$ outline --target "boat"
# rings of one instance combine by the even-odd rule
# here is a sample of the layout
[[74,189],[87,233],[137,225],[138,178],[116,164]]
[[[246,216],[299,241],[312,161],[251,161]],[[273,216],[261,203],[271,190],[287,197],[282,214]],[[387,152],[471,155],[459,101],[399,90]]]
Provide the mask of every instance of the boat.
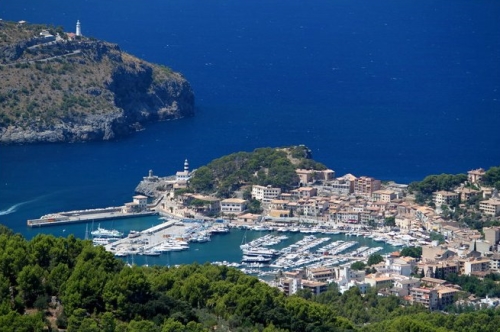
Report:
[[149,249],[151,250],[147,250],[142,253],[142,255],[149,256],[157,256],[161,255],[161,251],[153,249]]
[[133,238],[138,237],[142,234],[141,233],[140,231],[131,230],[128,235],[129,238]]
[[117,241],[121,238],[105,237],[95,237],[97,238],[93,238],[92,241],[94,245],[106,245]]
[[257,256],[253,256],[243,255],[242,262],[249,263],[261,263],[270,262],[272,258],[270,257],[266,257],[261,255]]
[[92,236],[99,237],[118,237],[118,238],[123,236],[123,233],[118,231],[119,230],[108,230],[104,228],[101,228],[99,223],[97,230],[92,231],[91,234]]

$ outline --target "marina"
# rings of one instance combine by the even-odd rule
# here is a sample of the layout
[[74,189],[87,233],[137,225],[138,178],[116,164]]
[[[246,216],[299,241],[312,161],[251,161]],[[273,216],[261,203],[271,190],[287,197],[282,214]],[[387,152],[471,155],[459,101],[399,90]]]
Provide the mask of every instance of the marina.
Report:
[[[208,262],[221,265],[236,267],[248,274],[254,274],[261,277],[275,274],[279,272],[306,267],[331,267],[345,264],[349,265],[356,261],[366,261],[372,253],[386,254],[395,251],[395,247],[386,243],[382,245],[369,236],[352,237],[342,232],[333,235],[328,232],[317,234],[271,230],[265,232],[234,227],[230,228],[225,224],[195,220],[168,220],[157,218],[160,223],[140,231],[134,230],[128,232],[128,236],[103,244],[105,249],[128,262],[132,260],[139,265],[171,265],[186,264],[195,262],[202,263]],[[211,232],[215,228],[219,229],[227,226],[227,231],[219,232]],[[199,241],[199,237],[205,237],[205,241]]]
[[[84,238],[91,238],[93,244],[103,246],[106,250],[123,259],[129,264],[146,265],[171,265],[209,262],[237,267],[246,273],[261,276],[273,275],[278,272],[308,267],[331,267],[341,265],[349,265],[356,261],[366,261],[370,255],[375,253],[386,254],[404,246],[411,245],[427,240],[423,237],[415,237],[397,232],[374,232],[363,228],[338,225],[329,225],[322,227],[312,227],[306,224],[282,227],[272,221],[252,224],[234,224],[224,220],[172,219],[166,216],[160,216],[152,211],[129,213],[123,213],[123,207],[66,212],[48,215],[40,218],[42,226],[51,225],[56,228],[71,227],[82,229],[82,225],[70,225],[76,223],[85,224]],[[97,228],[93,229],[96,221]]]

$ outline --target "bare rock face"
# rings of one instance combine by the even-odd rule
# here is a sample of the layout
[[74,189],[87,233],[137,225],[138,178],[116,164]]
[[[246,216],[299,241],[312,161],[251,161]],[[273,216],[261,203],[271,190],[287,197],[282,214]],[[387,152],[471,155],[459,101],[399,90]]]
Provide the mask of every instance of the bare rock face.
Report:
[[188,82],[182,75],[162,66],[149,63],[122,52],[117,45],[95,40],[80,39],[78,40],[60,40],[49,43],[38,44],[32,40],[18,42],[12,45],[0,45],[0,68],[3,82],[0,86],[0,143],[7,144],[54,142],[75,142],[111,140],[128,135],[144,127],[149,122],[177,119],[194,115],[194,94]]

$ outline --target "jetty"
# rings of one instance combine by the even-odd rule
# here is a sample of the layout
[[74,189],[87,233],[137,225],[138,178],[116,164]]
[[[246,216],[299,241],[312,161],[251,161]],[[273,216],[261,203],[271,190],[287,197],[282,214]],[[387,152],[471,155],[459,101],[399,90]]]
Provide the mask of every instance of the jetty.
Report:
[[155,211],[127,212],[127,213],[122,211],[121,207],[107,207],[109,208],[93,209],[72,211],[56,213],[43,216],[38,219],[29,219],[26,224],[30,227],[37,227],[54,226],[64,224],[88,222],[95,222],[127,218],[132,218],[155,215],[159,213]]
[[92,209],[79,210],[64,212],[53,213],[45,215],[38,219],[31,219],[27,220],[27,227],[37,227],[52,226],[64,224],[88,222],[93,221],[97,222],[111,220],[115,219],[132,218],[155,215],[158,215],[157,211],[150,208],[147,203],[148,197],[141,195],[133,196],[133,201],[118,207],[111,207]]

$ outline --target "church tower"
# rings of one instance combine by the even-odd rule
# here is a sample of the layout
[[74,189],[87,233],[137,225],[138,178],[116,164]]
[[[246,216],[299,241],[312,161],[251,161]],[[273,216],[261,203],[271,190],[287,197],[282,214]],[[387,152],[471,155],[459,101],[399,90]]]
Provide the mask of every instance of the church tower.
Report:
[[81,25],[79,20],[77,20],[76,27],[76,36],[81,36]]

